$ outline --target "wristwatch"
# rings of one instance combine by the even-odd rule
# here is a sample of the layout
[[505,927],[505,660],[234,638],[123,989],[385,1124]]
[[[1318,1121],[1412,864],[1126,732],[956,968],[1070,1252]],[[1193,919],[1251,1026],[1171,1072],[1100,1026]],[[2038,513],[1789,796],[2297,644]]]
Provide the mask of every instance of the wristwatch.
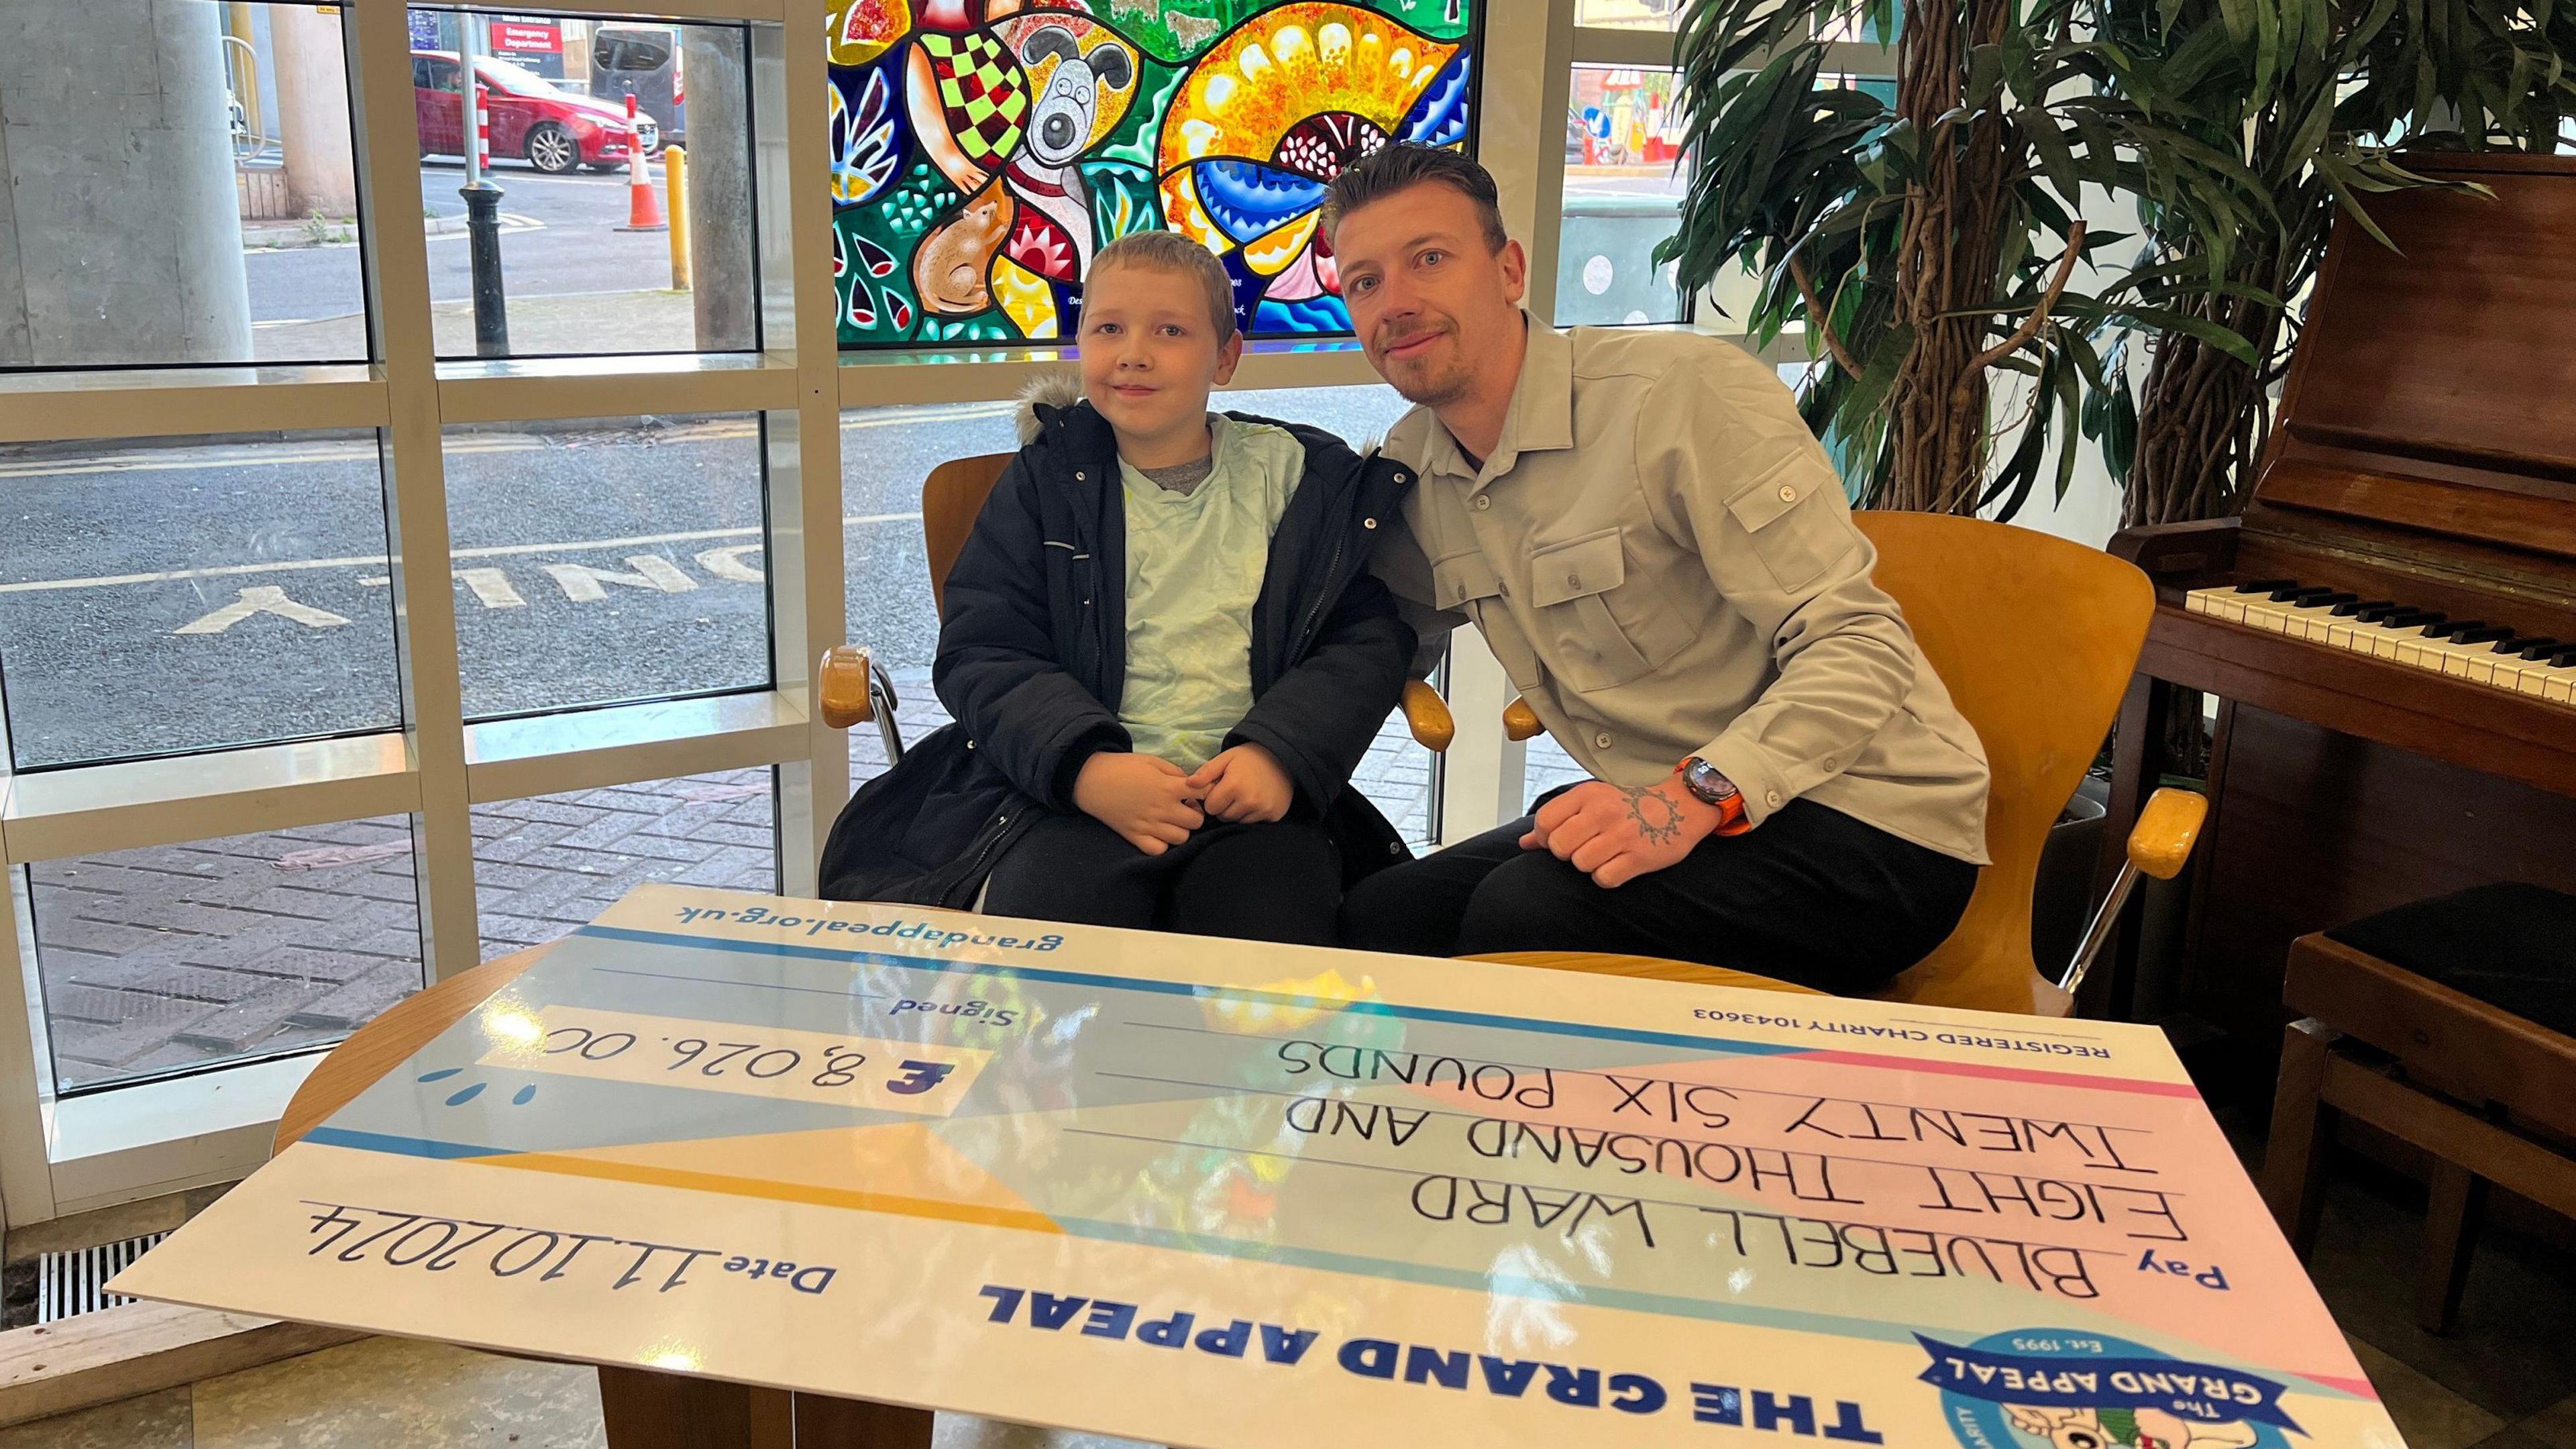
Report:
[[1715,833],[1721,835],[1739,834],[1750,829],[1741,793],[1737,786],[1705,759],[1694,756],[1682,761],[1675,769],[1686,790],[1701,801],[1720,809],[1721,819]]

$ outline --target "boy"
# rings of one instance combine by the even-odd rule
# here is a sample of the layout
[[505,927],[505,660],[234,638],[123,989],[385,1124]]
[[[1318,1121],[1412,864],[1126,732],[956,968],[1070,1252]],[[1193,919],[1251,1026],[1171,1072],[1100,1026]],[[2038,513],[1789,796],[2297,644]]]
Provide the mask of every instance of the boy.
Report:
[[1081,401],[1032,397],[1022,407],[1023,450],[1000,478],[947,582],[934,685],[955,719],[856,795],[835,825],[821,869],[827,896],[981,908],[995,914],[1330,945],[1343,884],[1407,856],[1397,836],[1347,779],[1399,697],[1415,643],[1388,591],[1365,567],[1379,526],[1399,504],[1398,468],[1319,430],[1207,412],[1209,392],[1231,378],[1243,350],[1223,265],[1185,236],[1158,231],[1120,238],[1095,259],[1080,318]]

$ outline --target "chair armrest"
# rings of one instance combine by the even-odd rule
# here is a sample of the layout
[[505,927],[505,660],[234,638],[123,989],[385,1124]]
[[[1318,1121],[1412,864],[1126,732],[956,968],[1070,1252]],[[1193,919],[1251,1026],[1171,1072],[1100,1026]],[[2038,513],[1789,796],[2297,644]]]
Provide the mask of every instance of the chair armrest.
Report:
[[823,722],[832,729],[846,730],[875,718],[870,689],[872,669],[868,652],[860,646],[844,645],[828,648],[818,661],[815,698]]
[[2128,901],[2142,875],[2171,880],[2187,862],[2209,808],[2207,797],[2187,790],[2169,787],[2156,790],[2143,808],[2127,842],[2127,858],[2091,922],[2075,955],[2054,989],[2070,998],[2109,945]]
[[1424,680],[1415,679],[1407,681],[1402,692],[1402,707],[1413,738],[1425,748],[1435,753],[1445,752],[1455,737],[1454,719],[1444,698]]
[[2188,790],[2168,787],[2156,790],[2140,814],[2127,842],[2127,858],[2146,874],[2159,879],[2171,879],[2179,873],[2190,856],[2208,809],[2208,797]]
[[1529,740],[1544,732],[1544,724],[1524,699],[1516,697],[1503,713],[1503,722],[1506,736],[1510,741],[1519,742]]

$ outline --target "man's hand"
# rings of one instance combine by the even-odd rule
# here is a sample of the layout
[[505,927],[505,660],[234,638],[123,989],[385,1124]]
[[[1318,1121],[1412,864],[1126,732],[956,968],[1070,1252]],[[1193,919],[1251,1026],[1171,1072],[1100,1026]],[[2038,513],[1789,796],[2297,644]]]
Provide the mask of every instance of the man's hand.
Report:
[[1205,823],[1203,813],[1191,803],[1200,793],[1179,766],[1155,756],[1105,750],[1092,754],[1079,771],[1074,790],[1075,803],[1149,857],[1182,843]]
[[1266,823],[1283,819],[1294,799],[1294,784],[1276,758],[1260,744],[1246,743],[1224,750],[1188,779],[1189,787],[1200,794],[1207,816],[1230,823]]
[[1676,779],[1648,788],[1623,788],[1596,780],[1575,787],[1547,803],[1535,816],[1534,828],[1518,842],[1525,849],[1546,849],[1591,876],[1602,888],[1616,888],[1637,877],[1677,864],[1721,823],[1724,812],[1690,794]]

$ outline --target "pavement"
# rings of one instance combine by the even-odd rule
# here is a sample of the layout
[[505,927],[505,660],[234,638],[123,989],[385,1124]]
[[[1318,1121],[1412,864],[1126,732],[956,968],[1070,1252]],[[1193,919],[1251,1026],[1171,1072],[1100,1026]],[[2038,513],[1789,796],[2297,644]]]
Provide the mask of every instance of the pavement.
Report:
[[[31,911],[58,1090],[314,1047],[339,1039],[423,984],[413,846],[405,819],[388,817],[45,862],[30,868]],[[756,768],[498,803],[472,811],[483,960],[566,935],[636,886],[653,881],[764,893],[778,890],[771,771]],[[1408,738],[1393,716],[1359,769],[1357,783],[1410,841],[1429,834],[1431,756]],[[922,669],[897,678],[905,739],[916,742],[947,721]],[[884,770],[880,735],[865,725],[850,734],[854,786]]]

